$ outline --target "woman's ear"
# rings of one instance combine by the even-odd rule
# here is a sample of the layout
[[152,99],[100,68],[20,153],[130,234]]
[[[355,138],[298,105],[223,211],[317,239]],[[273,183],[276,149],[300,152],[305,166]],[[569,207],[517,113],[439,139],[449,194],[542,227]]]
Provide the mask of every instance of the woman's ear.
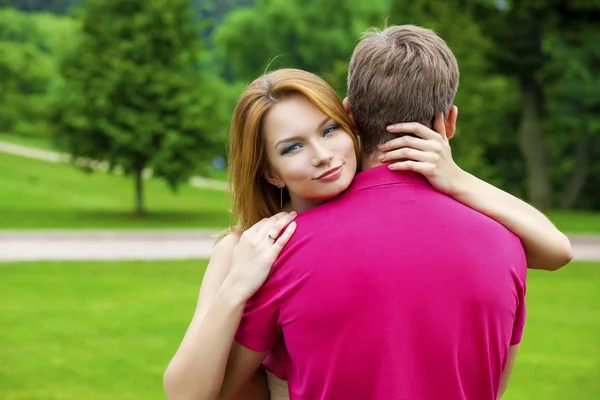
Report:
[[265,172],[264,176],[267,181],[271,184],[280,188],[284,187],[285,185],[281,179],[272,171],[269,169]]

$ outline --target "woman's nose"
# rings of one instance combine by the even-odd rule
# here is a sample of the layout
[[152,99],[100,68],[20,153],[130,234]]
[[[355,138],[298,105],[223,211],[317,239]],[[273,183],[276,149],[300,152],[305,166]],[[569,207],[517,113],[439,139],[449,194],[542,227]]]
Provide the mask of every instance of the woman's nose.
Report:
[[318,166],[324,164],[328,164],[331,160],[333,158],[333,154],[327,149],[323,146],[317,145],[319,146],[315,146],[314,151],[315,152],[312,161],[313,166]]

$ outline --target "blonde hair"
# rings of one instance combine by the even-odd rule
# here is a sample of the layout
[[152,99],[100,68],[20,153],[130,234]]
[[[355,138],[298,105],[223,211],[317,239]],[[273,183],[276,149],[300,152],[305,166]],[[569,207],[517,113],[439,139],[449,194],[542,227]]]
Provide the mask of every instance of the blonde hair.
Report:
[[[281,69],[263,75],[252,82],[241,95],[236,106],[230,128],[229,168],[233,201],[231,227],[229,232],[241,233],[262,219],[273,215],[280,211],[280,189],[267,181],[265,175],[269,168],[264,137],[262,133],[262,121],[269,110],[276,104],[291,94],[301,94],[309,100],[322,112],[330,117],[353,138],[355,150],[358,160],[359,152],[358,143],[353,132],[351,122],[336,92],[321,78],[311,73],[296,69]],[[285,201],[290,196],[284,188]]]
[[418,122],[431,128],[436,115],[449,112],[458,88],[459,74],[457,62],[452,52],[443,40],[431,30],[412,25],[390,26],[382,31],[375,29],[366,32],[354,51],[350,62],[348,78],[348,88],[349,106],[360,135],[363,154],[369,154],[375,151],[378,145],[399,136],[386,131],[386,126],[398,122]]

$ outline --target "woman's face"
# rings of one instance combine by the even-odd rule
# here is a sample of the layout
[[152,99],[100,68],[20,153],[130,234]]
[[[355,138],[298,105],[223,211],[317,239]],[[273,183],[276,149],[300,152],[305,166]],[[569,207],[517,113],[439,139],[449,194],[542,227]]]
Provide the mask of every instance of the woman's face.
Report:
[[315,206],[338,195],[349,186],[356,172],[357,162],[352,137],[332,119],[321,111],[305,97],[299,94],[293,94],[275,105],[266,115],[263,121],[263,133],[267,148],[267,154],[272,170],[267,178],[270,182],[280,186],[285,185],[289,191],[293,208],[299,212]]

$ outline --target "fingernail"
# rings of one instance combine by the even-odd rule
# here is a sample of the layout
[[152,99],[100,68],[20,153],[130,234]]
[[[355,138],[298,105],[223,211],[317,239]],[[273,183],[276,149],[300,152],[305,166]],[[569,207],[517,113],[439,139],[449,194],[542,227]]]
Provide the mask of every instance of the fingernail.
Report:
[[384,161],[385,157],[385,155],[380,155],[379,158],[380,161]]

